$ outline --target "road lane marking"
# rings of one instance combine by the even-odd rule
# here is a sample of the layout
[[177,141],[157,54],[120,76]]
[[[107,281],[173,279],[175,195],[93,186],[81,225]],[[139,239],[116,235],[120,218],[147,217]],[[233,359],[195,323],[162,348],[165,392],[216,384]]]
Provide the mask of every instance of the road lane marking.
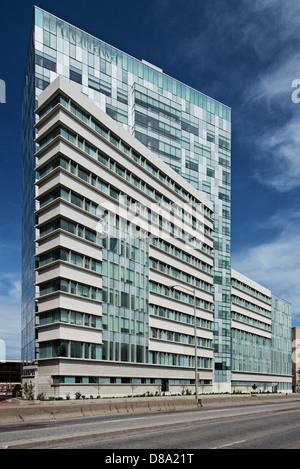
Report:
[[247,440],[241,440],[234,442],[226,444],[227,445],[223,445],[212,448],[210,449],[218,449],[231,446],[241,443],[245,442]]

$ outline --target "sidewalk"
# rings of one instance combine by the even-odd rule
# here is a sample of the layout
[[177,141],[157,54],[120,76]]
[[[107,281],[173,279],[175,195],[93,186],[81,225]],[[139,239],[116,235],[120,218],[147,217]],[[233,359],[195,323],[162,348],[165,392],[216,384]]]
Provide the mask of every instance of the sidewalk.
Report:
[[0,400],[0,408],[7,407],[16,406],[20,405],[19,403],[15,402],[14,403],[12,398],[10,398],[8,399]]

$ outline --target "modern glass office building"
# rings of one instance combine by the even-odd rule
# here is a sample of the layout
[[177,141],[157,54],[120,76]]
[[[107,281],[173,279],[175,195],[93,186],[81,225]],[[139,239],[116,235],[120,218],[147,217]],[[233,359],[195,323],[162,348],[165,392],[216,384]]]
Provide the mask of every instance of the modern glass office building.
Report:
[[158,393],[195,385],[195,373],[200,373],[199,383],[204,391],[211,389],[213,381],[213,237],[212,203],[111,118],[61,76],[55,79],[39,97],[37,135],[38,150],[35,155],[37,159],[36,232],[36,326],[37,336],[35,356],[38,361],[38,375],[35,381],[39,392],[48,395],[57,387],[61,397],[79,388],[89,395],[98,395],[100,385],[103,391],[124,391],[128,386],[148,390],[154,387]]
[[168,76],[161,70],[143,61],[139,61],[36,7],[34,17],[23,88],[23,181],[24,206],[23,231],[23,296],[22,339],[23,359],[29,362],[35,358],[34,345],[35,341],[34,328],[35,305],[34,240],[34,187],[34,109],[39,95],[57,75],[61,75],[71,82],[111,117],[119,123],[194,187],[203,192],[214,203],[214,247],[216,251],[215,262],[215,325],[214,338],[215,360],[215,380],[229,383],[230,359],[230,167],[230,152],[231,112],[229,108]]
[[292,384],[291,377],[292,373],[291,348],[291,304],[248,277],[232,269],[231,325],[232,357],[232,390],[239,391],[243,390],[252,391],[256,389],[260,391],[290,391]]
[[[36,181],[38,176],[35,171],[38,161],[35,155],[39,148],[39,142],[35,142],[36,134],[35,125],[41,117],[35,114],[39,96],[58,76],[62,76],[117,123],[130,135],[142,144],[195,190],[201,192],[212,204],[213,225],[210,234],[213,240],[213,264],[211,272],[213,283],[213,309],[214,317],[211,327],[214,335],[210,345],[213,350],[212,368],[213,372],[212,384],[220,391],[230,391],[232,364],[231,289],[231,108],[170,77],[157,67],[143,60],[138,60],[35,6],[23,86],[23,125],[22,132],[23,164],[23,233],[22,322],[22,361],[29,366],[41,355],[36,334],[37,298],[39,294],[35,261],[37,238],[40,234],[37,224],[38,192]],[[142,286],[141,306],[149,308],[150,288],[159,288],[153,284]],[[101,352],[110,357],[119,354],[109,340]],[[141,277],[144,273],[144,264],[137,263],[131,268]],[[104,297],[103,308],[108,320],[111,309],[110,303]],[[158,357],[154,352],[150,354],[145,341],[143,354],[148,353],[146,362]],[[111,251],[104,246],[103,253],[105,262],[110,262]],[[104,286],[109,293],[116,290],[112,280],[106,280],[110,283]],[[147,327],[149,310],[142,310]],[[182,184],[183,198],[189,193]],[[149,248],[145,245],[143,251],[147,257]],[[168,174],[164,174],[161,180],[163,184]],[[108,277],[113,280],[113,272]],[[152,331],[154,335],[162,332]]]

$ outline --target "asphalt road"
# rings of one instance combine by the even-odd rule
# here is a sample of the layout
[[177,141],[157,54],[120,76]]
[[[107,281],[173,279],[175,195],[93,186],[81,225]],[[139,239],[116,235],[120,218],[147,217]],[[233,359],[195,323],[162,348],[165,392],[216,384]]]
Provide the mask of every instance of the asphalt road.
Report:
[[173,452],[181,450],[188,457],[185,450],[214,449],[300,449],[300,400],[281,403],[268,403],[218,408],[202,408],[190,410],[136,414],[124,414],[44,422],[13,424],[0,425],[0,446],[4,448],[25,447],[45,449],[92,449],[113,450],[114,457],[124,450],[169,450]]
[[137,434],[126,434],[122,436],[96,438],[86,442],[56,445],[52,448],[103,449],[114,449],[118,455],[118,450],[131,449],[164,449],[175,450],[212,449],[300,449],[300,409],[287,411],[278,411],[274,409],[274,413],[263,415],[251,415],[220,419],[173,428],[158,430],[143,431]]

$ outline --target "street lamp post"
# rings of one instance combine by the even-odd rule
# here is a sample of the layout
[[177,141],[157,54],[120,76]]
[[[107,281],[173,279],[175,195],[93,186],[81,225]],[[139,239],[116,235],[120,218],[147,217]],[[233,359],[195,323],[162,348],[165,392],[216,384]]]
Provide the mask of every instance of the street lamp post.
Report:
[[193,293],[194,301],[194,332],[195,352],[195,387],[196,403],[198,406],[198,369],[197,362],[198,358],[197,353],[197,338],[196,313],[196,290],[185,287],[181,285],[173,285],[170,287],[174,290],[176,286],[184,289],[192,293]]

